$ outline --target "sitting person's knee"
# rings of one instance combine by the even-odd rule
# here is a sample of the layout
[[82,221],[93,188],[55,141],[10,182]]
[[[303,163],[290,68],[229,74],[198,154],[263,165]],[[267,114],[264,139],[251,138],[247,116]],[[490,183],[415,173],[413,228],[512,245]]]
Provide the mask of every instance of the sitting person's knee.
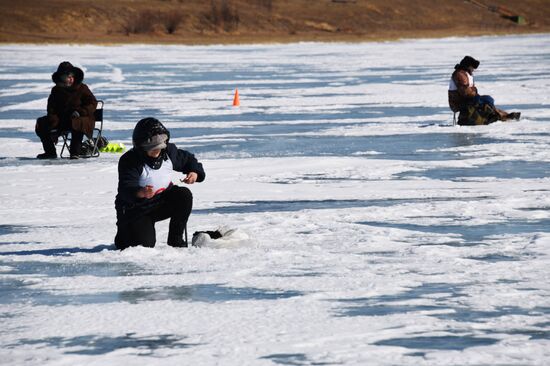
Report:
[[45,117],[41,117],[36,120],[35,129],[35,131],[38,136],[42,135],[50,130],[47,118]]

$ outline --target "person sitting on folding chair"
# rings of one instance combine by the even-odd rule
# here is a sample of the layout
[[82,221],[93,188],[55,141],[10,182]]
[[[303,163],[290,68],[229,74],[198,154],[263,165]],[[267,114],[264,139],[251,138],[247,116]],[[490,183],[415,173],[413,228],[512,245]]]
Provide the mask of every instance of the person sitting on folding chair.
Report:
[[84,73],[81,69],[73,66],[70,62],[65,61],[60,63],[56,72],[52,74],[52,80],[56,84],[51,90],[47,105],[47,115],[37,119],[35,130],[41,141],[45,152],[38,155],[37,159],[57,159],[57,154],[54,143],[60,136],[70,132],[71,134],[70,155],[71,159],[79,159],[83,136],[92,137],[95,121],[94,113],[97,106],[97,100],[86,84],[83,83]]
[[496,107],[494,100],[490,95],[479,95],[474,82],[473,73],[481,65],[479,61],[470,56],[466,56],[457,64],[449,82],[448,97],[449,107],[454,112],[460,112],[458,122],[459,125],[476,125],[489,124],[498,121],[519,120],[521,114],[517,112],[508,113]]
[[115,239],[115,246],[120,250],[133,246],[154,247],[156,242],[155,223],[170,218],[167,245],[175,247],[187,247],[187,241],[182,238],[191,212],[193,199],[191,191],[187,188],[171,184],[173,170],[187,175],[182,181],[188,185],[205,180],[205,173],[202,166],[190,152],[179,149],[174,144],[169,143],[170,133],[160,121],[154,118],[146,118],[139,121],[135,127],[132,136],[133,148],[121,156],[118,166],[118,193],[115,200],[115,207],[117,215],[117,233]]

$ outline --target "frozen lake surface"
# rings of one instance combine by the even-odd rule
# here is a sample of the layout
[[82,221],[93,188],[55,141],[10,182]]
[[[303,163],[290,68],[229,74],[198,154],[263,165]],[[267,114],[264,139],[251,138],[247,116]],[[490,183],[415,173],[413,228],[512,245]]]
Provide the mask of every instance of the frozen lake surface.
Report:
[[[0,360],[8,365],[368,365],[548,365],[550,357],[550,34],[350,44],[315,44],[216,46],[130,46],[0,45],[0,178],[4,183],[0,196]],[[238,229],[234,239],[202,248],[177,249],[166,246],[167,223],[158,223],[156,248],[133,248],[120,252],[113,249],[118,154],[102,154],[100,158],[75,161],[36,161],[42,147],[34,133],[34,119],[44,114],[53,70],[65,59],[85,69],[85,81],[105,105],[105,137],[130,146],[133,127],[141,117],[156,116],[171,130],[173,143],[196,154],[207,172],[206,182],[191,186],[195,199],[189,232],[227,227]],[[447,106],[447,84],[454,66],[466,53],[482,61],[475,78],[481,94],[491,94],[502,109],[522,111],[522,121],[475,127],[452,126],[452,115]],[[230,107],[237,86],[241,97],[241,108]]]

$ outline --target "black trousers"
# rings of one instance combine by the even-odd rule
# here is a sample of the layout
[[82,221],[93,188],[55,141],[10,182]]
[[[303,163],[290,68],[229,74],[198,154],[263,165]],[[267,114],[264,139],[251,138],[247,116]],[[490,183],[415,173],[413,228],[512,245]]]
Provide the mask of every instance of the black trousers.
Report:
[[[52,137],[51,131],[58,127],[52,127],[48,118],[45,116],[37,119],[35,131],[37,135],[40,139],[42,143],[45,153],[50,154],[56,154],[56,150],[55,146],[54,141]],[[60,129],[69,131],[70,129],[71,134],[70,155],[80,155],[83,137],[83,133],[80,131],[73,130],[68,127],[64,128],[63,126],[60,126]],[[62,125],[70,125],[68,122]]]
[[132,219],[127,219],[121,218],[117,224],[118,230],[115,239],[115,246],[120,250],[133,246],[155,247],[156,241],[155,223],[170,218],[167,244],[176,247],[186,247],[187,244],[183,238],[183,234],[189,217],[192,210],[192,203],[193,199],[191,191],[187,187],[173,186],[162,193],[158,203],[144,214],[138,215]]

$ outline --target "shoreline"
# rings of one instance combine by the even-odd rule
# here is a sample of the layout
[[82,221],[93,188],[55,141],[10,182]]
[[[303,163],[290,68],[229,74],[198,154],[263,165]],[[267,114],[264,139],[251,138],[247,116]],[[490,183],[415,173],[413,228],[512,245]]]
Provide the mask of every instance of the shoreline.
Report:
[[526,36],[550,34],[550,30],[545,30],[514,32],[480,32],[474,31],[461,33],[443,32],[411,32],[411,34],[371,36],[367,37],[350,35],[340,36],[321,36],[315,35],[311,36],[281,37],[264,36],[260,37],[254,36],[243,36],[237,37],[225,36],[208,39],[202,37],[173,40],[166,37],[159,37],[152,39],[148,37],[127,37],[134,39],[124,40],[120,39],[114,40],[92,41],[88,39],[76,40],[62,39],[39,41],[32,40],[10,41],[0,40],[0,47],[12,45],[31,45],[38,46],[43,45],[108,46],[113,47],[131,45],[155,45],[178,46],[208,46],[253,45],[268,45],[310,43],[371,43],[394,42],[406,40],[460,38],[494,37],[513,36]]

